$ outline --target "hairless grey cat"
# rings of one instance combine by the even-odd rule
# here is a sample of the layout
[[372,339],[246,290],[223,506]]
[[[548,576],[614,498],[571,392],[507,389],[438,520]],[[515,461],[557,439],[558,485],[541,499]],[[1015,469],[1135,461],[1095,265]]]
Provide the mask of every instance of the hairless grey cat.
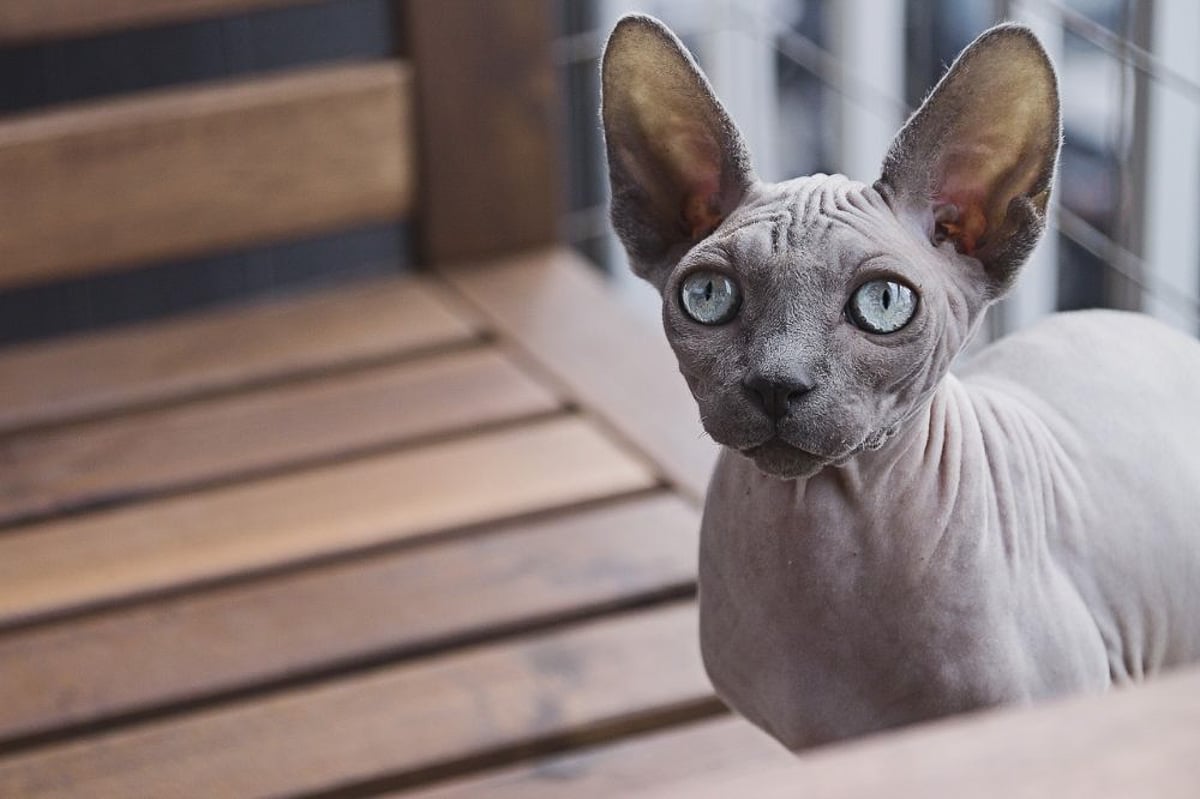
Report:
[[617,24],[603,64],[603,108],[616,227],[636,272],[660,290],[664,327],[709,434],[724,447],[706,499],[700,550],[701,645],[710,677],[727,703],[793,749],[964,710],[1127,684],[1200,656],[1200,343],[1145,317],[1106,310],[1061,314],[987,348],[954,374],[949,369],[991,305],[1007,291],[1042,231],[1061,135],[1054,69],[1031,31],[1011,24],[990,29],[969,46],[898,134],[873,185],[821,174],[769,185],[755,178],[738,132],[682,44],[656,19],[631,15]]

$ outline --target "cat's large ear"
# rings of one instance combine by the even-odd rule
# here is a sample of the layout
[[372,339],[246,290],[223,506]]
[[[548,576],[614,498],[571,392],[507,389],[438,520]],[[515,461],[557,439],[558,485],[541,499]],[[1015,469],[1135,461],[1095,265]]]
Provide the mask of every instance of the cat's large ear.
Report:
[[661,289],[672,266],[693,244],[711,233],[737,204],[753,177],[742,139],[694,60],[675,36],[659,20],[634,14],[619,21],[606,46],[602,70],[602,110],[612,191],[612,221],[638,273]]
[[895,139],[884,162],[880,189],[893,192],[898,212],[918,220],[935,245],[950,239],[958,251],[980,259],[992,281],[989,291],[995,296],[1008,289],[1045,227],[1045,214],[1061,140],[1061,128],[1057,85],[1053,66],[1032,31],[1017,25],[1000,25],[985,32],[967,47]]

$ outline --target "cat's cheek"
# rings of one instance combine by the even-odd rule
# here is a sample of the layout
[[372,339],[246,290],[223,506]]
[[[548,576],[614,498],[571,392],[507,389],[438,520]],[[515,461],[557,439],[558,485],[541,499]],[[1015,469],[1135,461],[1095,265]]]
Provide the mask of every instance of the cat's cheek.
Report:
[[679,370],[694,398],[698,399],[700,395],[700,380],[694,372],[681,367]]
[[763,415],[755,412],[749,405],[743,393],[739,391],[726,389],[693,394],[696,398],[702,424],[708,435],[717,443],[735,450],[741,451],[768,440],[775,434],[774,425]]
[[709,380],[697,372],[682,368],[680,372],[701,412],[702,418],[711,416],[719,409],[708,407],[714,404],[713,396],[715,391]]

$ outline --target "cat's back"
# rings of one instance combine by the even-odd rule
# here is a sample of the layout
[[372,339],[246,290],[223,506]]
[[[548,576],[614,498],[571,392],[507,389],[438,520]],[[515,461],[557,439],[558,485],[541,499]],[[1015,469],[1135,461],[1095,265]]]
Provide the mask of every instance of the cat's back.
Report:
[[1107,397],[1119,405],[1128,396],[1190,411],[1200,407],[1200,340],[1176,330],[1145,314],[1108,310],[1090,310],[1054,314],[983,349],[956,371],[966,384],[993,385],[1009,384],[1014,388],[1023,388],[1073,415],[1090,407],[1104,405]]
[[1113,674],[1132,676],[1200,658],[1200,591],[1200,443],[1200,341],[1142,314],[1111,311],[1084,311],[1057,315],[984,349],[960,371],[961,380],[991,432],[992,445],[1005,448],[1016,473],[996,478],[1017,482],[1038,478],[1051,489],[1053,513],[1047,533],[1062,547],[1062,567],[1073,576],[1115,652]]
[[957,371],[977,406],[1001,422],[1037,419],[1035,427],[1055,437],[1057,446],[1085,472],[1119,462],[1133,481],[1154,480],[1166,468],[1191,477],[1200,485],[1200,425],[1195,424],[1200,408],[1200,341],[1143,314],[1106,310],[1091,310],[1057,314],[988,346]]

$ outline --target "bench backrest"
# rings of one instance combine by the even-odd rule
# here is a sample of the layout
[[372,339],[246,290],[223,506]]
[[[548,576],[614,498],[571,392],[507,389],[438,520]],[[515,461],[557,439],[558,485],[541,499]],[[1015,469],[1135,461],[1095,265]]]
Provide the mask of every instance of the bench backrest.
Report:
[[[330,65],[205,85],[166,89],[0,118],[0,290],[406,218],[415,222],[417,260],[427,262],[478,258],[555,240],[560,195],[556,167],[559,128],[550,46],[552,19],[548,0],[406,0],[394,3],[396,57],[376,62]],[[0,47],[303,4],[304,0],[10,0],[0,5]]]

